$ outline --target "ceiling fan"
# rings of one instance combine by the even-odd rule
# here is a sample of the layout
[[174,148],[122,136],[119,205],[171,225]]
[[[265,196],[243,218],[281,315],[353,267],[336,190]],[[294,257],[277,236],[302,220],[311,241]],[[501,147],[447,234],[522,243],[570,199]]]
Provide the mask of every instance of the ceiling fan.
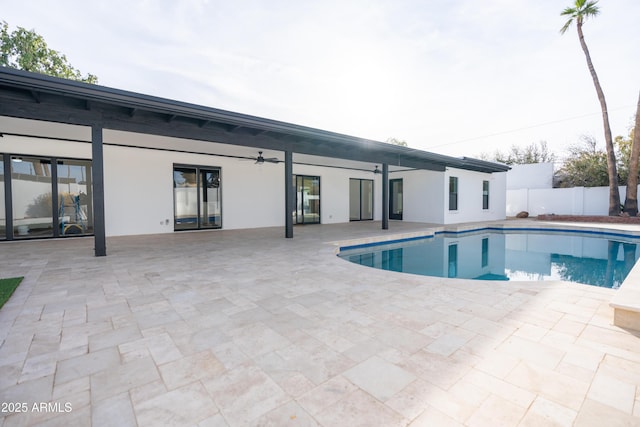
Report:
[[276,158],[275,157],[269,158],[264,158],[262,154],[264,152],[260,151],[257,157],[255,159],[255,164],[262,164],[266,162],[271,163],[279,163],[280,161]]

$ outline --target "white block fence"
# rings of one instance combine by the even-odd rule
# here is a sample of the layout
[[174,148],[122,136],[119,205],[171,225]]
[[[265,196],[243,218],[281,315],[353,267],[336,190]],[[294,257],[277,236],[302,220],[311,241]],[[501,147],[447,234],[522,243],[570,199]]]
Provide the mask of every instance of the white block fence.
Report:
[[[527,211],[531,217],[543,214],[574,215],[608,215],[609,197],[609,187],[575,187],[573,188],[552,188],[507,190],[506,211],[507,216],[514,216],[522,211]],[[626,196],[626,186],[619,186],[621,204],[623,204]]]

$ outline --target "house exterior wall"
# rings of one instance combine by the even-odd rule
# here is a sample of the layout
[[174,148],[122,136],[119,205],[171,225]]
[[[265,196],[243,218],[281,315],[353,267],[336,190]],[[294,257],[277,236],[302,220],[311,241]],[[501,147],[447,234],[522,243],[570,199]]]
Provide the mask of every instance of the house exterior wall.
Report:
[[[374,213],[374,220],[380,220],[382,216],[381,199],[381,188],[382,178],[378,175],[374,175],[372,172],[319,166],[294,164],[292,172],[296,175],[320,176],[321,223],[326,224],[349,222],[349,179],[353,178],[374,180],[374,199],[373,203]],[[284,206],[284,192],[280,203]]]
[[444,175],[439,172],[420,170],[413,170],[409,171],[392,173],[389,175],[390,179],[403,178],[403,221],[414,222],[436,223],[441,224],[444,219],[444,207],[443,200],[441,196],[444,180]]
[[[221,168],[222,229],[231,229],[285,226],[284,199],[284,163],[256,165],[253,161],[224,156],[230,154],[255,155],[258,149],[106,130],[104,134],[104,179],[106,236],[166,233],[174,233],[173,165],[191,165]],[[488,174],[451,169],[445,173],[422,170],[391,172],[390,179],[403,178],[403,220],[439,224],[504,218],[505,188],[504,173]],[[349,222],[349,178],[374,180],[374,220],[382,220],[382,174],[373,174],[368,163],[360,170],[295,163],[294,156],[293,174],[319,176],[321,188],[321,223],[326,224]],[[0,152],[13,154],[70,158],[92,160],[91,143],[6,135],[1,139]],[[459,177],[460,193],[459,211],[453,214],[448,211],[448,178],[453,172]],[[482,211],[482,179],[491,181],[491,198],[489,211]],[[86,130],[78,129],[78,138],[89,139]],[[178,150],[208,152],[213,154],[197,154]]]
[[[255,165],[253,161],[215,156],[105,145],[105,208],[106,228],[108,236],[173,232],[173,188],[172,173],[174,164],[220,167],[221,171],[222,228],[231,229],[285,226],[284,201],[284,163]],[[321,223],[325,224],[349,222],[349,178],[374,179],[374,219],[380,220],[382,216],[381,199],[381,177],[371,172],[300,164],[293,164],[293,174],[320,176]],[[138,135],[118,132],[105,136],[105,143],[112,143],[134,145]],[[217,144],[206,143],[214,152]]]
[[[448,168],[444,175],[444,184],[442,188],[442,194],[444,205],[444,224],[450,224],[468,222],[497,220],[506,219],[506,173],[483,173],[458,169]],[[451,176],[458,177],[458,210],[449,210],[449,180]],[[483,209],[482,201],[483,181],[489,181],[489,209]]]
[[[216,167],[221,169],[222,227],[228,229],[267,227],[284,225],[284,165],[268,163],[256,166],[253,161],[208,155],[154,150],[139,148],[104,145],[105,171],[105,209],[106,231],[108,236],[162,233],[174,232],[173,166],[179,164]],[[106,135],[105,143],[135,144],[136,135],[118,133],[117,141]]]
[[0,152],[7,153],[25,155],[74,158],[85,159],[91,159],[91,143],[87,143],[68,141],[49,140],[40,138],[24,137],[18,137],[6,134],[0,140]]

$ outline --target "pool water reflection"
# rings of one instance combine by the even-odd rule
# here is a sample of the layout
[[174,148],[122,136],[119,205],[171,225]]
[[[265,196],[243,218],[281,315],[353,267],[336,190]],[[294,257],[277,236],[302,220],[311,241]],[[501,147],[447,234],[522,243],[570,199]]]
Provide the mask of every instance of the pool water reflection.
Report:
[[381,269],[429,276],[486,280],[513,280],[530,281],[559,280],[611,288],[619,287],[639,257],[638,245],[639,239],[597,237],[592,234],[587,235],[562,232],[497,232],[492,231],[460,234],[446,233],[416,241],[340,251],[339,256],[354,263]]

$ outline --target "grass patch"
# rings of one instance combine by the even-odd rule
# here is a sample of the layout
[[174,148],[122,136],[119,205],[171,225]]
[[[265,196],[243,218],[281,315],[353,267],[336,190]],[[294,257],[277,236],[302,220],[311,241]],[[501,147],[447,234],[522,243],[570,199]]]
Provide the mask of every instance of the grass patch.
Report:
[[19,277],[15,278],[0,279],[0,309],[6,303],[23,279],[23,277]]

